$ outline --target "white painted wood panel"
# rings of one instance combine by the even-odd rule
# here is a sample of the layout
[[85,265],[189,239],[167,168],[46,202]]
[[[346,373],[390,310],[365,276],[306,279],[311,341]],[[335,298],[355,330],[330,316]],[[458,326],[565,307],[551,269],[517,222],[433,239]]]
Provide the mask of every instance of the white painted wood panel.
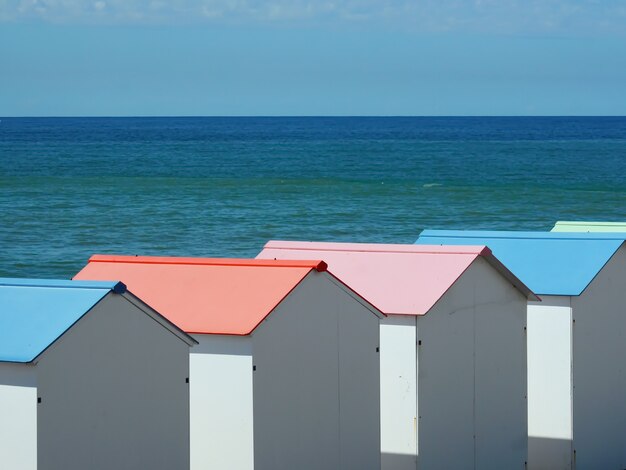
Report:
[[528,420],[529,450],[528,468],[532,470],[569,469],[572,464],[572,438],[573,434],[572,395],[572,311],[569,297],[553,296],[542,296],[542,302],[529,302],[528,307]]
[[381,423],[381,462],[383,470],[415,470],[417,463],[418,440],[417,431],[417,336],[415,316],[392,315],[381,320],[380,327],[380,371]]
[[30,364],[17,364],[0,362],[0,468],[15,470],[37,470],[37,394],[35,368]]
[[249,337],[213,335],[193,335],[199,344],[193,347],[190,354],[190,384],[191,470],[231,469],[236,470],[251,470],[254,466],[252,344]]

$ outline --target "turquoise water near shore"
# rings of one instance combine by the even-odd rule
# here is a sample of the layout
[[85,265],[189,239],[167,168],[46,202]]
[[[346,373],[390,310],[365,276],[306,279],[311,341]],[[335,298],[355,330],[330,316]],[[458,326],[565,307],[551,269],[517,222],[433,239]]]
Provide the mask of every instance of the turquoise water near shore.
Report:
[[423,228],[515,229],[548,230],[557,219],[626,220],[626,118],[293,118],[0,118],[0,276],[71,278],[92,253],[205,256],[254,256],[268,239],[288,239],[412,243]]

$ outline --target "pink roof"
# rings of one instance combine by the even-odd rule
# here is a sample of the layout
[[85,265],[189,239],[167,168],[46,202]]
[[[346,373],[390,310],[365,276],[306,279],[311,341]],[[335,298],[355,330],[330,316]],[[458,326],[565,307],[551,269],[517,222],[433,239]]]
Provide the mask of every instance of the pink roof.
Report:
[[425,315],[478,257],[483,257],[530,299],[537,299],[532,292],[495,258],[486,246],[442,246],[378,244],[270,241],[265,246],[257,259],[323,259],[328,265],[329,271],[345,281],[357,292],[385,314],[410,315]]

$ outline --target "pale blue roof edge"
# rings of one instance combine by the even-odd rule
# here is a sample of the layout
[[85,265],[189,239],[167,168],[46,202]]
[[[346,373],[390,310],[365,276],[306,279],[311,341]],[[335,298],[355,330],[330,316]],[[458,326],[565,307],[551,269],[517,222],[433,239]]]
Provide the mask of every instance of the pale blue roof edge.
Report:
[[98,289],[103,289],[110,290],[119,294],[126,292],[126,285],[119,281],[89,281],[67,280],[43,279],[17,278],[0,278],[0,286],[13,286],[36,287],[48,287],[71,288]]
[[416,240],[415,244],[452,245],[486,245],[492,250],[493,254],[533,291],[540,295],[557,295],[574,296],[581,295],[618,250],[626,241],[626,233],[578,233],[546,232],[494,231],[424,230]]
[[491,238],[514,239],[552,239],[575,240],[622,240],[626,241],[626,232],[543,232],[521,231],[504,231],[454,230],[446,230],[426,229],[421,232],[418,238],[425,236],[429,236],[453,238]]

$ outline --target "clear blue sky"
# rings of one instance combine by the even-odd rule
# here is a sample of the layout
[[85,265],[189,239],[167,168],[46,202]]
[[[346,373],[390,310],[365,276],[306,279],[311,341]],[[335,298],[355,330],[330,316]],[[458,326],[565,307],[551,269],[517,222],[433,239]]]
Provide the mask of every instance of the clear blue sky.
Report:
[[309,0],[96,0],[0,0],[0,116],[127,115],[626,115],[626,0]]

